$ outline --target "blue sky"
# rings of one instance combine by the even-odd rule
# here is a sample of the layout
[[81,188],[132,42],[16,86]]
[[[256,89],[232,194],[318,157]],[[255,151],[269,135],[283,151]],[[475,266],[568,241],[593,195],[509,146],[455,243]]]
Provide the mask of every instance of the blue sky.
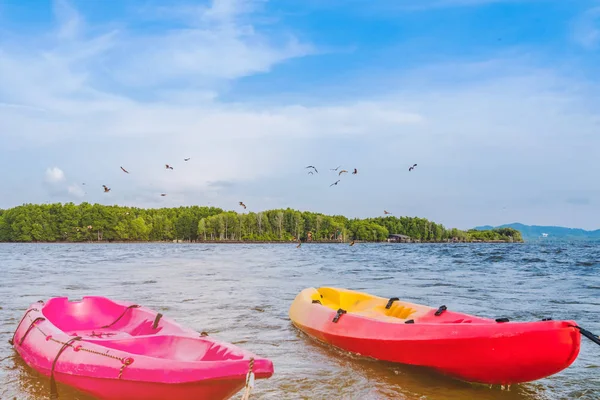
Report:
[[[420,216],[458,228],[515,222],[600,229],[600,111],[600,1],[526,0],[409,0],[400,1],[310,0],[120,1],[0,1],[0,209],[26,203],[81,201],[151,207],[208,204],[234,210],[241,200],[253,211],[283,207],[360,217],[382,215],[384,208],[398,215]],[[360,173],[342,175],[340,185],[328,187],[339,178],[330,168],[340,166]],[[316,165],[320,174],[307,175],[306,165]],[[103,183],[113,190],[103,194]]]

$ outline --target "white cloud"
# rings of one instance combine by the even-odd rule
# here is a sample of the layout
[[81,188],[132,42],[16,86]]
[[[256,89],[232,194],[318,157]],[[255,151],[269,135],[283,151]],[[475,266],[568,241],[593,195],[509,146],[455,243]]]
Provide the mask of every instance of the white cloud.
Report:
[[582,47],[589,49],[596,49],[600,43],[600,7],[595,7],[588,10],[575,20],[574,25],[574,38]]
[[[521,205],[522,198],[542,198],[560,183],[551,198],[575,198],[593,180],[599,144],[596,87],[588,82],[569,80],[556,71],[516,57],[477,63],[449,63],[380,78],[370,74],[364,81],[350,81],[360,96],[320,96],[318,91],[307,100],[224,103],[219,98],[224,86],[236,78],[266,71],[287,59],[309,53],[310,46],[293,40],[274,43],[248,20],[257,3],[246,2],[242,14],[233,2],[217,2],[209,9],[191,8],[186,23],[190,31],[180,28],[161,38],[121,28],[90,37],[84,19],[68,11],[52,40],[27,41],[29,46],[11,47],[0,40],[0,99],[12,106],[0,105],[0,129],[4,149],[20,150],[26,159],[41,160],[43,166],[61,163],[61,190],[51,192],[62,199],[78,198],[85,187],[85,201],[150,206],[208,203],[231,208],[245,198],[257,208],[287,206],[351,215],[380,213],[383,203],[394,208],[396,214],[418,215],[465,227],[493,221],[483,221],[485,214],[508,203],[519,209],[498,224],[540,213],[543,207]],[[340,165],[359,168],[359,176],[346,178],[339,187],[329,188],[332,176],[328,169]],[[11,191],[0,208],[34,200],[29,191]],[[580,225],[600,223],[575,212],[567,218]],[[319,166],[320,174],[309,177],[303,167],[312,163]],[[420,164],[416,173],[404,174],[411,162]],[[600,193],[592,192],[585,195],[593,199],[600,200]],[[112,188],[109,194],[102,193],[103,183]],[[26,166],[19,171],[25,181],[28,173]],[[366,94],[371,87],[377,88],[377,95]],[[174,165],[174,171],[164,169],[166,163]],[[123,174],[120,164],[132,173]],[[70,177],[68,185],[62,170]]]
[[63,171],[59,168],[58,167],[54,167],[52,168],[48,168],[46,169],[45,178],[46,182],[51,183],[59,183],[64,181],[65,179],[65,175]]
[[85,193],[83,189],[78,185],[74,184],[68,186],[67,191],[69,194],[75,197],[80,198],[84,197]]
[[54,0],[54,12],[59,23],[58,38],[63,40],[76,39],[80,34],[84,23],[81,17],[73,7],[65,0]]

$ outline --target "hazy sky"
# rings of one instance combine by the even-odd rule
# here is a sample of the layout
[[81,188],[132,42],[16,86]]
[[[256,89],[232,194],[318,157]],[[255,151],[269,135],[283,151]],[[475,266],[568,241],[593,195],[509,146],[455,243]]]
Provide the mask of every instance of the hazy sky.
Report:
[[[95,1],[0,1],[0,209],[27,203],[82,201],[150,207],[207,204],[238,210],[238,201],[244,201],[250,211],[283,207],[360,217],[383,215],[384,208],[396,215],[420,216],[457,228],[516,222],[600,229],[600,1],[547,0],[333,0]],[[358,175],[344,174],[337,186],[329,187],[339,176],[328,169],[340,166]],[[320,173],[308,176],[307,165],[315,165]],[[103,194],[102,184],[113,189]]]

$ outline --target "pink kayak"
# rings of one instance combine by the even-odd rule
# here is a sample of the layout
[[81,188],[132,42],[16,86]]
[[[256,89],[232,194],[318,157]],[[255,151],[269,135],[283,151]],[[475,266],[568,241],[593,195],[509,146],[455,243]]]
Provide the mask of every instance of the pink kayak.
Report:
[[131,303],[116,302],[104,297],[89,297],[71,302],[65,297],[52,298],[45,304],[41,301],[30,306],[16,329],[11,343],[26,363],[41,374],[50,377],[50,398],[58,398],[56,382],[65,384],[101,399],[111,400],[214,399],[228,399],[245,387],[248,392],[255,378],[270,378],[274,372],[272,362],[231,344],[219,341],[182,326],[154,311]]

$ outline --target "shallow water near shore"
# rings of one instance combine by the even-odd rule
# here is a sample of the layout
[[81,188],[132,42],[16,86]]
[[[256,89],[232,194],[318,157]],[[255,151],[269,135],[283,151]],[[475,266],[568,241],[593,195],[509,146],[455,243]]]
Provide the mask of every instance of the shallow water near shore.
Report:
[[[531,383],[510,386],[510,390],[460,382],[423,369],[380,362],[357,357],[316,342],[294,328],[288,319],[288,309],[296,294],[305,287],[338,286],[433,306],[445,304],[451,309],[491,318],[504,317],[519,321],[545,319],[572,319],[597,335],[600,331],[600,243],[579,242],[542,244],[359,244],[351,247],[346,244],[304,244],[297,250],[296,245],[246,244],[221,245],[217,244],[0,244],[0,399],[45,399],[49,393],[49,381],[29,369],[7,343],[27,307],[38,300],[56,296],[78,299],[89,294],[136,302],[156,310],[184,325],[245,348],[274,362],[275,374],[271,379],[257,381],[250,399],[413,399],[446,400],[470,399],[495,400],[600,399],[600,347],[583,337],[580,356],[569,368],[551,377]],[[60,400],[93,399],[64,386],[59,386]]]

